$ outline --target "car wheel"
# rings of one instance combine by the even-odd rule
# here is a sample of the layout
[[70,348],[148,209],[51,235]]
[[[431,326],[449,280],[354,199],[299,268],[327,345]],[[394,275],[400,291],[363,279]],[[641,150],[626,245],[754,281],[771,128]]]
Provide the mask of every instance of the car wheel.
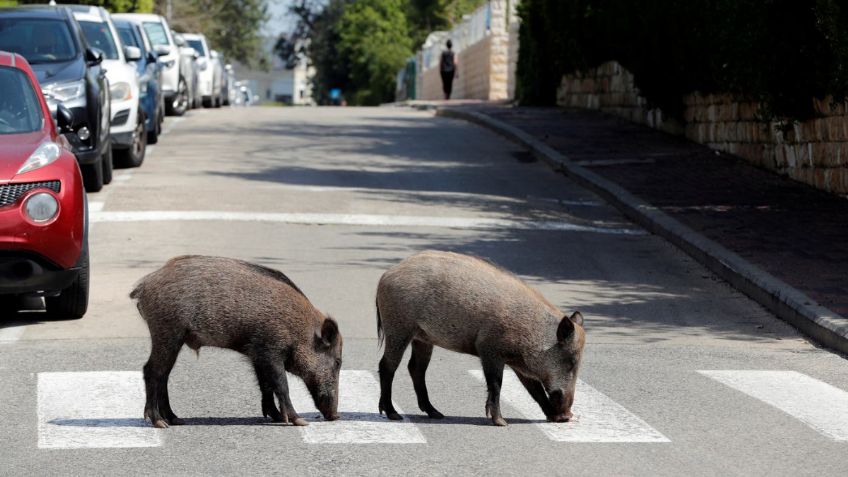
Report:
[[88,249],[87,243],[83,248],[81,260],[82,265],[78,275],[72,284],[68,287],[62,290],[58,296],[45,298],[46,310],[51,317],[61,318],[76,319],[82,318],[87,311],[89,294],[89,275],[90,271]]
[[102,159],[102,165],[103,185],[112,183],[114,165],[113,160],[113,151],[111,147],[107,147],[107,151],[104,155]]
[[133,141],[131,145],[128,149],[118,151],[115,158],[120,167],[139,167],[142,163],[145,157],[147,141],[148,136],[146,131],[144,115],[139,110],[137,124],[133,136]]
[[16,313],[19,309],[19,298],[15,295],[0,295],[0,316],[8,317]]
[[181,78],[178,87],[178,91],[173,100],[168,105],[168,114],[176,116],[183,116],[188,108],[190,100],[188,96],[187,85],[184,79]]
[[147,132],[147,144],[151,145],[158,143],[158,138],[161,131],[160,115],[159,115],[158,110],[155,114],[155,118],[153,121],[153,129]]
[[[80,165],[85,189],[88,192],[99,192],[103,187],[103,159],[92,164],[86,164]],[[108,145],[107,148],[111,149]]]

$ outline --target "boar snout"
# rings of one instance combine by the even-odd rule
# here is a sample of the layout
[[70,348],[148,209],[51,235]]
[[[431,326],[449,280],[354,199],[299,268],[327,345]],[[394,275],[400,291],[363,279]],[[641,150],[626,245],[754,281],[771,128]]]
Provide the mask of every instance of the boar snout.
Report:
[[337,400],[334,396],[328,395],[318,397],[317,407],[326,421],[333,421],[339,419],[340,417],[337,410]]
[[547,416],[547,419],[552,422],[569,422],[573,417],[573,413],[570,411],[573,404],[574,396],[574,392],[567,393],[562,390],[555,390],[548,393],[549,399],[551,406],[554,411],[551,415]]

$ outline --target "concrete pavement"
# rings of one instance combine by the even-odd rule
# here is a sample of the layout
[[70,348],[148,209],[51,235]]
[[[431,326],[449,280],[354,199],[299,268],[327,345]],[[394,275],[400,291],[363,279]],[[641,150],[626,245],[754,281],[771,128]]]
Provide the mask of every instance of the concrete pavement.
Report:
[[[193,112],[164,137],[141,169],[120,171],[108,195],[92,194],[89,201],[99,203],[92,228],[93,292],[90,313],[80,321],[45,322],[38,313],[20,313],[0,327],[0,459],[3,474],[155,474],[206,475],[255,474],[502,475],[540,473],[591,475],[837,475],[844,467],[846,425],[838,415],[822,424],[821,412],[809,412],[790,395],[769,401],[760,394],[773,383],[785,383],[786,375],[711,375],[703,371],[771,370],[796,373],[798,383],[827,390],[811,406],[836,410],[845,405],[848,375],[845,359],[816,347],[662,239],[643,232],[596,196],[527,157],[521,148],[478,127],[416,111],[385,109],[247,109]],[[449,418],[430,422],[418,411],[410,380],[402,368],[395,382],[395,401],[409,418],[403,430],[377,415],[375,393],[377,349],[373,297],[378,278],[387,267],[425,247],[481,254],[524,277],[564,310],[579,309],[587,319],[588,342],[580,376],[583,383],[575,405],[576,422],[547,429],[523,402],[521,392],[504,391],[506,429],[491,427],[484,413],[485,389],[474,376],[479,366],[475,358],[437,350],[428,374],[432,400]],[[256,261],[285,271],[320,308],[338,318],[345,341],[342,422],[314,422],[307,431],[262,420],[259,396],[249,365],[233,352],[211,349],[181,355],[171,379],[172,404],[189,425],[158,431],[141,422],[140,372],[149,348],[146,328],[127,296],[134,282],[172,256],[185,253],[226,255]],[[314,409],[298,404],[298,410],[314,419]],[[532,228],[539,223],[561,224],[560,228]],[[171,220],[156,220],[159,212],[170,212]],[[134,221],[115,220],[126,212]]]

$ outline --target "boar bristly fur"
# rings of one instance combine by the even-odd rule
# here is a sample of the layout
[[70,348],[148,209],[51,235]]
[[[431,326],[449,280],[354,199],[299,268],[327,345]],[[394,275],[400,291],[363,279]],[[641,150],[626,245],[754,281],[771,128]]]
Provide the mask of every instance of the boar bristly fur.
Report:
[[484,409],[496,425],[507,425],[500,412],[499,399],[504,367],[509,365],[551,422],[563,422],[571,419],[576,380],[585,340],[582,315],[577,311],[568,317],[535,290],[513,275],[481,259],[455,253],[426,251],[411,256],[384,273],[379,282],[376,299],[377,309],[378,339],[383,338],[385,349],[379,367],[381,385],[380,412],[386,412],[388,419],[402,419],[392,404],[392,382],[407,345],[413,345],[408,367],[420,407],[431,419],[444,417],[430,402],[425,381],[425,374],[435,346],[480,357],[489,395]]
[[[253,365],[261,393],[262,413],[275,421],[303,425],[308,423],[297,414],[291,403],[286,375],[287,371],[303,380],[320,412],[328,420],[337,419],[339,374],[341,363],[343,341],[336,322],[318,311],[296,285],[281,272],[244,261],[220,257],[180,256],[170,260],[160,269],[144,277],[130,294],[149,328],[152,344],[149,360],[144,367],[146,394],[145,416],[158,428],[184,423],[171,410],[168,394],[168,378],[183,344],[196,351],[204,345],[235,350],[247,356]],[[279,409],[274,400],[275,394],[279,403]]]

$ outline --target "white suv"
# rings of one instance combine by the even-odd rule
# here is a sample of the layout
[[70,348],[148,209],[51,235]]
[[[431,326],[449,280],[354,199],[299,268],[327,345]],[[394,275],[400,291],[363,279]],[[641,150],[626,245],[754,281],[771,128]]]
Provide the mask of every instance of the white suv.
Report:
[[194,34],[186,33],[182,35],[190,47],[191,47],[199,54],[196,63],[199,69],[198,80],[198,88],[202,101],[204,107],[220,107],[223,103],[224,99],[221,93],[222,89],[223,71],[217,52],[209,49],[205,36],[202,34]]
[[189,91],[185,73],[182,69],[181,52],[175,42],[166,19],[159,15],[151,14],[137,14],[114,14],[116,18],[126,19],[140,24],[147,34],[154,48],[163,64],[162,77],[162,90],[165,100],[166,114],[179,116],[183,115],[189,106]]
[[[88,45],[103,52],[103,64],[110,86],[111,108],[111,127],[112,149],[116,162],[122,165],[133,166],[139,165],[143,159],[146,147],[146,122],[140,107],[140,88],[137,68],[127,62],[140,59],[141,51],[135,47],[124,47],[107,11],[103,7],[73,5],[69,6],[81,28]],[[104,164],[104,184],[111,180],[111,164]]]

